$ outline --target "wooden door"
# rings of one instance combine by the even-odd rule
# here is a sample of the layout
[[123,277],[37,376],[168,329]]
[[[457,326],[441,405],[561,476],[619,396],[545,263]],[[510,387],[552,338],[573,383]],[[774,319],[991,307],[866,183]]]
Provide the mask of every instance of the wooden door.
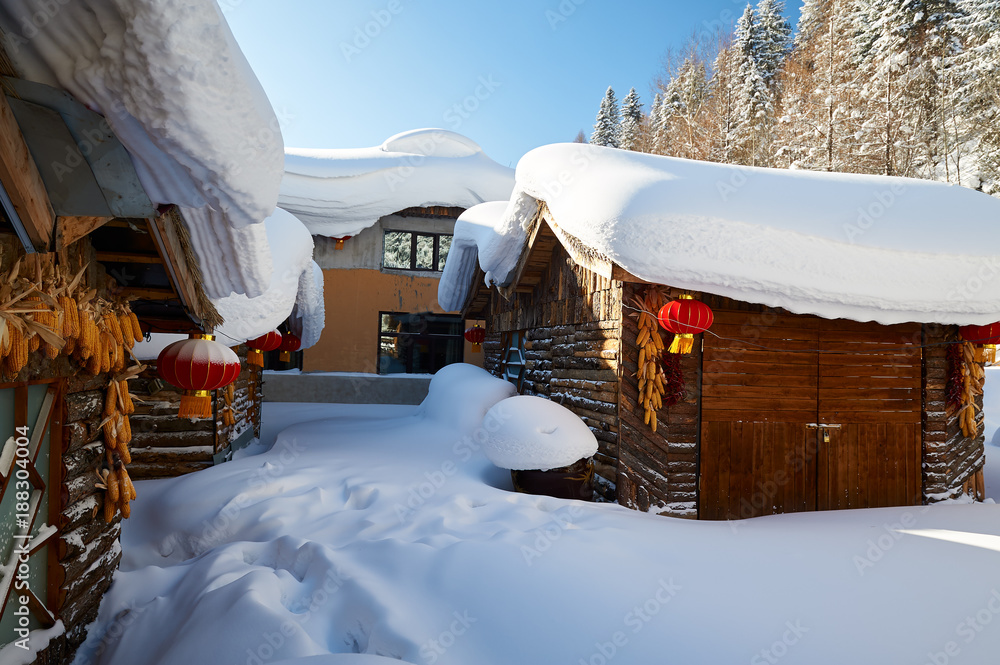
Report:
[[703,519],[733,519],[797,511],[913,504],[920,502],[921,353],[919,325],[889,327],[805,316],[748,313],[718,310],[711,334],[704,335],[699,516]]
[[826,321],[819,332],[822,352],[819,356],[818,424],[840,426],[821,429],[818,462],[818,509],[865,508],[921,504],[922,499],[921,476],[922,430],[922,373],[921,330],[919,324],[885,326],[842,320]]

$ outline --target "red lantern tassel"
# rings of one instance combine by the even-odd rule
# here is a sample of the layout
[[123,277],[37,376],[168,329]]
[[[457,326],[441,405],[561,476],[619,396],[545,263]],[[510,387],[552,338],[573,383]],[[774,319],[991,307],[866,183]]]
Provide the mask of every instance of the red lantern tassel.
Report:
[[481,352],[482,348],[481,344],[475,343],[474,342],[471,346],[471,352],[477,353]]
[[996,361],[996,351],[997,345],[993,344],[985,344],[983,348],[983,354],[984,362],[991,364],[994,364]]
[[694,338],[694,334],[675,334],[674,339],[668,350],[670,353],[679,354],[690,354],[693,348]]
[[281,351],[279,354],[279,360],[282,362],[290,362],[290,352],[288,351]]
[[212,410],[212,403],[211,392],[206,390],[198,390],[192,391],[185,391],[180,403],[178,416],[184,418],[207,418],[211,416]]
[[248,364],[260,367],[263,367],[263,355],[261,351],[257,349],[248,349],[247,360]]

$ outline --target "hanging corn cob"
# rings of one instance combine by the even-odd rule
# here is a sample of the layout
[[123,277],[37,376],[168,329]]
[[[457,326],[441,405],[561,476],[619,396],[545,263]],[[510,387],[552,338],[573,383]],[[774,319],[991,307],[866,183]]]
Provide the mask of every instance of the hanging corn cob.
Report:
[[658,361],[665,347],[660,336],[658,323],[655,314],[664,304],[663,294],[657,288],[648,288],[642,298],[637,297],[632,300],[639,311],[634,315],[638,320],[638,332],[636,344],[639,350],[637,368],[638,390],[639,398],[644,410],[644,421],[654,433],[657,428],[656,410],[662,407],[662,398],[665,387],[665,377]]
[[962,405],[959,411],[959,421],[963,434],[967,437],[974,437],[978,435],[978,426],[976,418],[976,397],[982,394],[985,380],[985,373],[981,362],[981,358],[972,342],[960,342],[962,353],[962,363],[961,367],[962,379],[961,399]]

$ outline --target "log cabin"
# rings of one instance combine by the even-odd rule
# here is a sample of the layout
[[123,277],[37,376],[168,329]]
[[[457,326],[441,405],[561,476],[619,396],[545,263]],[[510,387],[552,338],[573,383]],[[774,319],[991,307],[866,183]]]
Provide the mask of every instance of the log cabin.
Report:
[[[130,511],[123,483],[114,500],[110,475],[121,481],[186,473],[219,462],[260,429],[260,369],[245,365],[231,391],[216,390],[210,418],[180,421],[176,416],[179,393],[155,378],[155,368],[136,360],[137,348],[152,335],[217,333],[245,359],[243,340],[262,334],[290,315],[286,310],[273,323],[246,316],[225,297],[235,292],[246,301],[244,314],[260,308],[254,298],[267,293],[269,275],[256,264],[269,249],[262,223],[276,204],[282,154],[271,107],[247,103],[256,83],[242,80],[248,68],[222,21],[204,21],[196,35],[183,34],[166,14],[142,25],[192,41],[203,49],[198,81],[226,90],[232,104],[205,117],[169,76],[172,66],[150,60],[141,98],[163,93],[174,105],[154,110],[159,120],[173,127],[173,148],[156,145],[156,131],[133,102],[128,88],[80,85],[71,73],[79,59],[92,64],[88,74],[99,77],[116,66],[114,49],[101,51],[102,40],[129,45],[137,17],[104,12],[101,25],[86,1],[65,6],[34,28],[37,39],[26,39],[18,30],[38,7],[11,1],[0,7],[2,43],[13,50],[0,50],[0,278],[0,566],[0,662],[69,663],[85,638],[122,557],[121,528]],[[252,146],[264,175],[248,187],[237,172],[225,172],[207,182],[179,168],[210,168],[198,146],[175,152],[179,127],[216,117],[270,138]],[[270,204],[230,200],[228,206],[210,206],[211,197],[237,193],[240,188],[271,193]],[[197,144],[235,157],[241,137],[209,136]],[[185,11],[216,14],[217,6],[208,3]],[[303,305],[293,292],[286,309]],[[241,177],[251,179],[262,174],[245,168]],[[85,39],[69,39],[66,33],[87,34]]]
[[[994,283],[1000,247],[987,232],[1000,216],[1000,201],[977,192],[943,184],[884,177],[778,171],[701,163],[590,146],[557,145],[539,148],[522,158],[512,201],[476,206],[460,217],[438,298],[442,306],[486,321],[485,368],[515,384],[521,393],[548,397],[577,412],[601,443],[594,460],[599,497],[639,510],[692,519],[738,519],[787,512],[925,504],[948,499],[983,499],[982,351],[962,339],[963,327],[1000,320],[1000,287]],[[714,324],[694,339],[690,353],[669,353],[671,333],[658,326],[665,348],[652,353],[641,327],[657,319],[660,304],[684,297],[699,300],[714,311]],[[641,353],[660,377],[650,419],[639,377]]]

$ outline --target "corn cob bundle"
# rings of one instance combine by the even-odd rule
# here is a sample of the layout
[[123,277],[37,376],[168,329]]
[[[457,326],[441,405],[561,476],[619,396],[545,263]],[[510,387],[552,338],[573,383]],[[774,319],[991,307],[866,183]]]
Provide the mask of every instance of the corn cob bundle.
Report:
[[12,377],[16,376],[27,363],[29,348],[29,343],[24,334],[18,327],[8,324],[8,330],[10,338],[10,350],[4,358],[4,369],[6,373]]
[[126,349],[131,350],[134,346],[136,342],[133,332],[131,320],[126,312],[122,311],[117,316],[124,345]]
[[112,361],[112,356],[116,348],[116,344],[111,334],[105,330],[99,336],[100,341],[98,354],[100,363],[100,373],[106,373],[111,371]]
[[127,310],[127,315],[130,321],[134,341],[137,343],[142,341],[144,337],[139,321],[135,313],[128,309]]
[[99,345],[99,332],[91,312],[87,310],[80,310],[79,317],[80,334],[77,340],[77,345],[78,358],[82,363],[97,355],[96,351]]
[[657,428],[656,410],[662,407],[662,397],[665,390],[665,378],[659,359],[664,350],[664,345],[658,329],[658,323],[655,315],[663,304],[663,297],[659,290],[651,288],[647,290],[644,297],[632,299],[638,310],[637,316],[639,332],[636,343],[639,350],[637,375],[639,398],[644,408],[644,421],[654,433]]
[[113,336],[114,341],[118,344],[124,344],[123,336],[118,317],[114,312],[108,311],[102,316],[102,322],[105,326],[107,331]]
[[967,437],[974,437],[978,435],[978,425],[976,419],[976,397],[982,393],[985,380],[985,373],[975,346],[969,342],[961,342],[962,348],[962,406],[959,412],[959,421],[963,434]]

